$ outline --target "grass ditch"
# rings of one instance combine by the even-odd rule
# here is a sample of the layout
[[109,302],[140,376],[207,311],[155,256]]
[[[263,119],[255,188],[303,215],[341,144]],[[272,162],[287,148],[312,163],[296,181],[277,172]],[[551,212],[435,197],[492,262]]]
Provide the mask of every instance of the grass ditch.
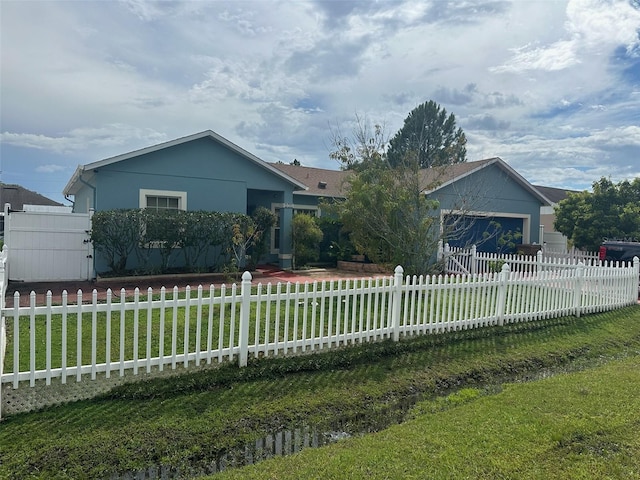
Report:
[[377,479],[401,478],[496,479],[520,478],[541,480],[612,479],[640,479],[640,398],[631,386],[640,384],[640,354],[619,360],[614,360],[584,371],[561,375],[535,382],[504,385],[500,392],[487,395],[479,389],[465,388],[447,396],[419,403],[412,411],[410,419],[378,433],[350,438],[321,449],[307,449],[293,456],[279,457],[244,468],[225,471],[210,479],[320,479],[324,478]]
[[242,370],[231,364],[166,379],[150,380],[118,387],[100,398],[10,417],[0,423],[0,478],[104,478],[164,465],[180,471],[185,475],[203,470],[223,452],[256,439],[270,432],[296,425],[327,425],[356,418],[375,418],[403,399],[412,396],[435,397],[458,389],[472,388],[550,370],[589,367],[606,359],[635,354],[640,350],[640,307],[633,306],[616,311],[576,318],[568,317],[412,338],[398,342],[387,341],[292,358],[256,360]]

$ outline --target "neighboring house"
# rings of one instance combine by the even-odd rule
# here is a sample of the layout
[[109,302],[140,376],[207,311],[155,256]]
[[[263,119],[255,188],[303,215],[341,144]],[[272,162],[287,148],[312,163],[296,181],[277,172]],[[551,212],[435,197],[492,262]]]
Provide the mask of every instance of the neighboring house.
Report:
[[[319,215],[319,201],[324,198],[344,198],[348,171],[330,170],[276,163],[267,163],[208,129],[199,133],[78,167],[63,191],[65,197],[73,196],[74,213],[127,208],[159,208],[246,213],[250,214],[260,205],[277,213],[278,223],[271,233],[271,250],[268,262],[277,262],[283,268],[291,268],[291,219],[296,211]],[[492,220],[499,222],[503,230],[521,231],[521,243],[539,242],[540,207],[551,203],[500,158],[493,158],[439,169],[425,170],[423,180],[425,194],[441,202],[437,213],[443,222],[462,217],[475,219],[463,237],[450,239],[455,245],[484,240],[483,234]]]
[[0,183],[0,205],[10,204],[12,210],[23,210],[24,205],[59,206],[63,206],[62,204],[35,192],[27,189],[19,185]]
[[4,235],[4,205],[9,204],[12,211],[23,211],[25,208],[34,210],[39,207],[50,207],[63,208],[62,204],[35,192],[27,189],[19,185],[0,183],[0,203],[1,207],[0,230],[0,235]]
[[541,207],[540,219],[541,237],[541,242],[549,250],[565,253],[568,248],[568,238],[561,233],[556,231],[554,226],[555,218],[555,208],[559,202],[567,198],[569,193],[578,193],[577,191],[551,187],[540,186],[536,185],[535,188],[550,201],[551,205]]
[[[539,243],[540,207],[550,206],[550,201],[504,161],[497,157],[478,161],[468,162],[445,167],[422,170],[421,182],[426,196],[438,200],[440,207],[436,213],[440,218],[441,231],[453,223],[457,226],[448,233],[448,240],[451,246],[467,246],[475,243],[480,251],[495,251],[499,248],[498,239],[502,233],[519,233],[515,243],[522,244]],[[282,164],[273,164],[276,168],[306,185],[308,189],[293,192],[294,204],[297,210],[317,210],[320,198],[344,198],[346,189],[345,181],[350,172],[329,170]]]

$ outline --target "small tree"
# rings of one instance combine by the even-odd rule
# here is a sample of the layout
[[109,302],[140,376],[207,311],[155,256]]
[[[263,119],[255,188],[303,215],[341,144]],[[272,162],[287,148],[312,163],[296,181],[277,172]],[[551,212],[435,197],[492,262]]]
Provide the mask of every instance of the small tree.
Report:
[[188,271],[192,271],[199,263],[204,253],[206,265],[206,252],[212,247],[221,243],[216,234],[217,232],[216,224],[220,221],[219,216],[216,212],[198,211],[190,211],[182,214],[178,220],[180,224],[179,229],[181,233],[178,245],[180,248],[184,259],[185,267]]
[[319,245],[323,236],[322,230],[318,226],[310,215],[302,214],[297,214],[293,216],[292,225],[293,253],[293,265],[295,269],[306,265],[310,262],[315,261],[319,258]]
[[265,234],[275,223],[275,215],[270,211],[263,207],[259,207],[254,213],[253,217],[236,213],[231,229],[232,230],[231,251],[233,252],[235,261],[238,268],[245,268],[247,265],[248,250],[258,248],[253,257],[256,262],[265,250],[266,246]]

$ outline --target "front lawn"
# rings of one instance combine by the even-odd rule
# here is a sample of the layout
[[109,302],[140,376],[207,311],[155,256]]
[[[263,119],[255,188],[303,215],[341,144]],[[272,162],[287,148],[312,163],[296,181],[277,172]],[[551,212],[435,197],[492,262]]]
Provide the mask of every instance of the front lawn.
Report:
[[[613,359],[628,357],[626,370],[612,366],[590,371],[606,380],[586,383],[583,390],[567,383],[568,392],[579,400],[582,391],[589,406],[553,412],[555,396],[544,396],[551,383],[531,390],[545,399],[543,404],[527,406],[529,413],[517,413],[520,400],[534,394],[521,392],[520,387],[508,387],[497,396],[477,396],[473,390],[460,391],[462,398],[478,398],[462,408],[495,408],[501,415],[493,419],[484,417],[484,428],[469,425],[469,431],[485,432],[495,422],[496,439],[507,424],[518,441],[558,446],[539,461],[552,465],[556,457],[587,458],[590,451],[619,444],[620,459],[625,452],[638,453],[638,439],[621,420],[620,410],[640,412],[635,399],[611,389],[638,385],[637,356],[640,349],[640,306],[600,314],[544,320],[414,338],[397,342],[388,341],[299,357],[254,361],[244,370],[228,364],[220,368],[118,387],[106,396],[31,413],[12,416],[0,422],[0,478],[103,478],[165,466],[186,475],[207,471],[227,449],[242,446],[275,431],[307,425],[331,428],[333,424],[366,426],[367,420],[386,415],[393,406],[418,397],[430,399],[466,388],[484,392],[485,385],[559,369],[563,371],[590,368]],[[456,396],[418,406],[405,434],[392,429],[375,436],[365,452],[350,450],[353,440],[303,455],[322,455],[323,451],[346,452],[334,466],[325,458],[326,471],[350,464],[362,466],[362,471],[352,470],[353,477],[373,476],[380,466],[368,462],[378,457],[385,462],[401,451],[408,464],[445,462],[460,468],[466,466],[457,457],[481,455],[497,459],[475,463],[490,477],[504,471],[507,478],[526,471],[533,457],[531,452],[506,464],[506,452],[494,452],[493,434],[455,455],[439,437],[452,417],[465,415],[470,423],[476,415],[447,407],[434,414],[442,402],[457,403]],[[383,447],[390,452],[376,452],[375,438],[391,438],[384,435],[402,435],[429,443],[426,448],[417,443],[415,449]],[[300,467],[268,461],[245,474],[278,479]],[[538,438],[520,430],[524,417],[531,420],[539,416],[549,421],[540,427]],[[442,424],[433,436],[420,435],[437,417]],[[611,431],[595,417],[610,418],[617,430]],[[599,413],[590,409],[598,403],[612,408]],[[616,462],[622,471],[637,467],[632,463]],[[569,418],[564,431],[560,422],[569,413],[580,418]],[[466,421],[456,426],[459,438],[464,430]],[[604,395],[619,396],[619,400],[605,402]],[[627,414],[637,431],[638,418]],[[412,466],[407,472],[423,478]],[[400,472],[381,469],[391,477]],[[505,401],[504,409],[492,403]],[[559,430],[548,430],[556,423]],[[569,462],[560,467],[570,469]],[[582,376],[576,382],[587,382]]]

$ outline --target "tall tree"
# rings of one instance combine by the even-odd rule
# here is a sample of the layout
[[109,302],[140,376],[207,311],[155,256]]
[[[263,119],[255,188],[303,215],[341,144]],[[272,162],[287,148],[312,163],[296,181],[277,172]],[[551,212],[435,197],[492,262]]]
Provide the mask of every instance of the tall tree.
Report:
[[447,116],[447,111],[431,100],[420,105],[411,111],[405,120],[403,126],[390,141],[387,156],[390,166],[397,166],[410,159],[417,159],[420,168],[436,167],[465,162],[466,158],[466,138],[461,128],[456,128],[455,116],[451,114]]
[[584,191],[577,193],[570,193],[568,197],[560,202],[556,208],[556,219],[554,223],[554,228],[569,238],[575,247],[593,251],[597,250],[604,238],[629,238],[640,239],[640,176],[631,181],[624,180],[616,185],[608,179],[603,177],[593,184],[593,192]]

